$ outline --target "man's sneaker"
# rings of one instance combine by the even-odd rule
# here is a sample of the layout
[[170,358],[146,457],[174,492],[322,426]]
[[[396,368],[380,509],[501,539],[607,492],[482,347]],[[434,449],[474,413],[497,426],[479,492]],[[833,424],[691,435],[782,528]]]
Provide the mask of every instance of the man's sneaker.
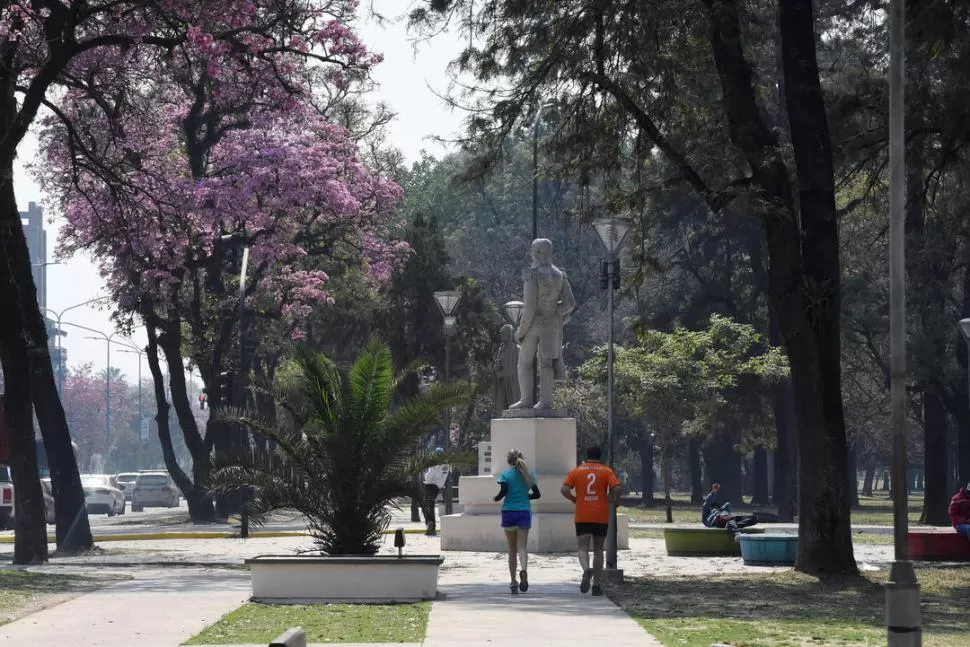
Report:
[[522,592],[527,592],[529,587],[527,573],[526,569],[521,571],[520,570],[519,590]]
[[584,593],[588,592],[590,588],[591,580],[593,573],[591,569],[585,570],[581,580],[580,587],[580,592]]
[[519,593],[519,586],[516,582],[512,582],[510,585],[510,590],[511,594],[516,595]]
[[595,596],[603,596],[604,594],[602,587],[598,585],[594,585],[592,588],[592,595]]
[[430,530],[425,533],[427,535],[425,536],[429,536],[433,537],[438,535],[437,534],[435,530]]

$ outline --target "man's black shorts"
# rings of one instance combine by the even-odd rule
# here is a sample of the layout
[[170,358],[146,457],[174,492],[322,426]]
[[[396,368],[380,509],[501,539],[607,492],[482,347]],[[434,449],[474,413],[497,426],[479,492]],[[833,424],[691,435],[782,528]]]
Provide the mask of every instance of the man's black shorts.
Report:
[[576,535],[579,536],[588,534],[597,537],[606,537],[608,533],[608,524],[604,523],[597,523],[575,522]]

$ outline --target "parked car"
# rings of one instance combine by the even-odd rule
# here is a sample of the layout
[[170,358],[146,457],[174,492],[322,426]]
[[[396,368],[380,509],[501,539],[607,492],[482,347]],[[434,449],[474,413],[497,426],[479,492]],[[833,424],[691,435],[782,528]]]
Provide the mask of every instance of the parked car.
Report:
[[[12,529],[14,524],[14,489],[9,467],[0,465],[0,530]],[[45,519],[47,524],[55,524],[55,511],[50,479],[44,477],[41,481],[45,512]]]
[[14,524],[14,490],[9,467],[0,464],[0,530],[8,529],[12,529]]
[[126,500],[130,501],[132,498],[132,490],[135,482],[139,474],[138,472],[125,472],[117,474],[116,478],[119,487],[124,492]]
[[93,474],[81,475],[82,486],[85,494],[85,501],[88,512],[93,513],[101,512],[106,513],[109,517],[118,514],[125,514],[127,504],[123,493],[113,475]]
[[168,472],[143,472],[138,474],[132,492],[132,510],[136,512],[141,511],[146,507],[178,507],[180,500],[180,492]]
[[44,501],[45,514],[46,524],[55,524],[55,503],[52,491],[52,487],[50,478],[42,478],[41,482]]

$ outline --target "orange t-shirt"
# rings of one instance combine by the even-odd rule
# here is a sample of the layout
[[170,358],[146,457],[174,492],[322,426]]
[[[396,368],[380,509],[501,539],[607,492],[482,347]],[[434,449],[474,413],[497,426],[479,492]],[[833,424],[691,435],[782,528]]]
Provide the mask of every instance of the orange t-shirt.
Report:
[[576,501],[575,522],[580,523],[609,523],[609,499],[608,494],[611,489],[621,484],[613,470],[607,466],[597,461],[587,461],[572,469],[563,481],[565,485],[575,490]]

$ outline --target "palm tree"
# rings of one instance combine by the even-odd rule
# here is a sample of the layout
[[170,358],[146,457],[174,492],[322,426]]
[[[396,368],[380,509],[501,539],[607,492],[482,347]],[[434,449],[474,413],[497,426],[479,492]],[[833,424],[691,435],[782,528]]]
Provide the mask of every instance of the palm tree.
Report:
[[250,517],[258,524],[269,512],[284,508],[295,509],[304,514],[318,550],[329,555],[376,554],[390,520],[387,506],[414,494],[414,477],[432,465],[463,462],[463,457],[447,453],[433,454],[416,448],[436,425],[443,409],[467,401],[467,389],[461,385],[434,385],[402,402],[395,402],[395,393],[406,374],[396,376],[387,344],[376,341],[370,343],[346,372],[322,354],[305,349],[297,350],[292,373],[272,393],[287,420],[284,424],[269,424],[243,414],[231,418],[275,441],[278,450],[270,454],[251,454],[233,458],[233,464],[217,465],[211,480],[215,493],[226,493],[255,485],[249,504]]

